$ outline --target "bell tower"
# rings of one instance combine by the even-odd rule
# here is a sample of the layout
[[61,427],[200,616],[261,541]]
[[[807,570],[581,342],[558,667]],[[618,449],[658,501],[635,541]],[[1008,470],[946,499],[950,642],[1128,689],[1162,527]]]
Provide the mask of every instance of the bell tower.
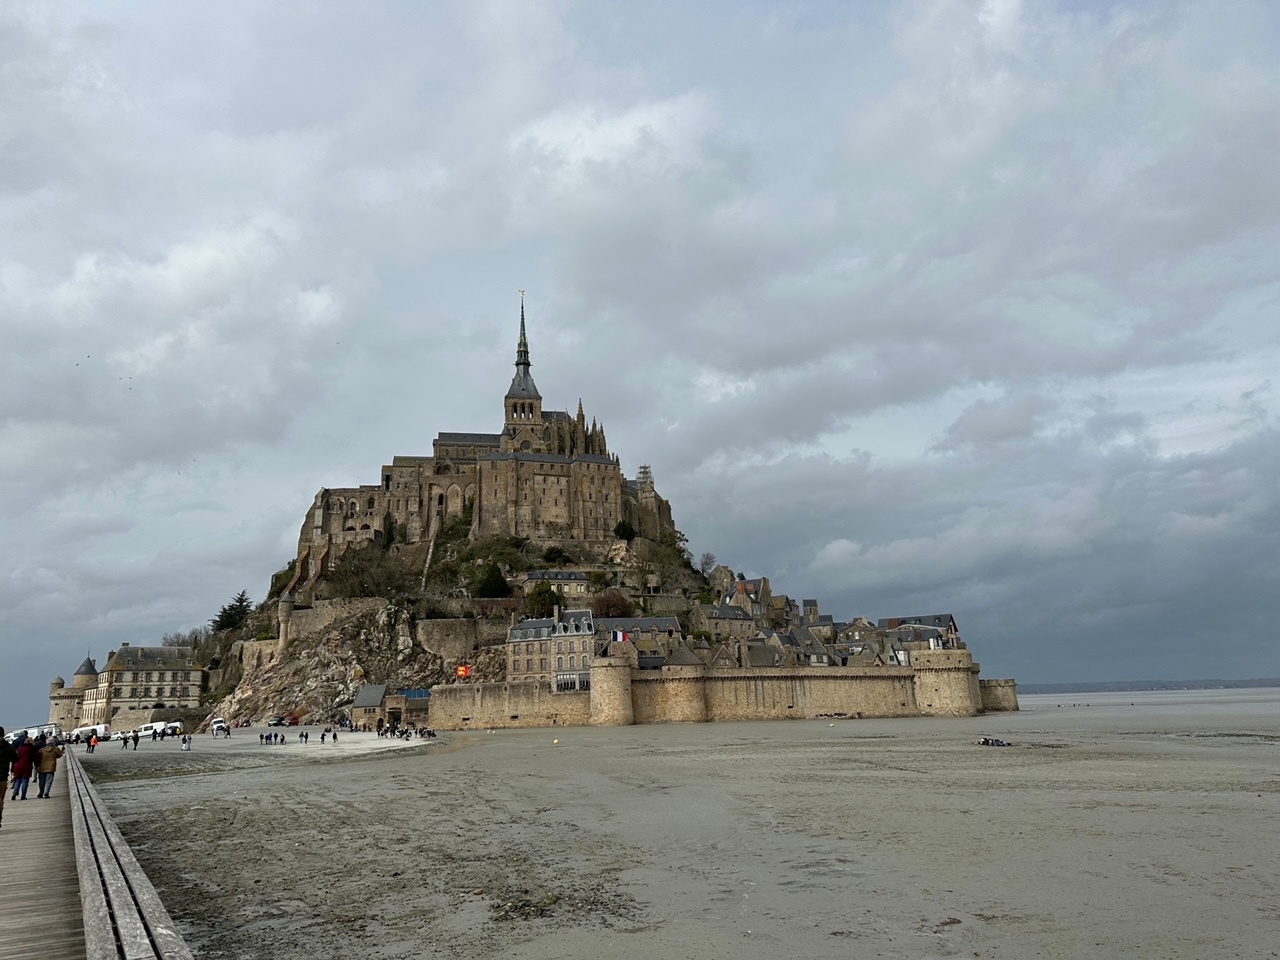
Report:
[[544,452],[542,412],[542,398],[531,376],[524,307],[524,291],[521,289],[520,328],[516,361],[516,372],[504,400],[504,450]]

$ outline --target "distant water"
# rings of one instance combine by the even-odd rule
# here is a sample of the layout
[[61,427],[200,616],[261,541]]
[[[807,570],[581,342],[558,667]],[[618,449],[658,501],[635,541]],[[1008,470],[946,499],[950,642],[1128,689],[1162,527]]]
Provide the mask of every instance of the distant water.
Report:
[[1194,732],[1201,731],[1222,732],[1240,728],[1241,732],[1256,731],[1267,734],[1280,732],[1280,687],[1227,689],[1033,694],[1018,696],[1022,712],[1016,725],[1051,723],[1073,728],[1123,730],[1160,730]]

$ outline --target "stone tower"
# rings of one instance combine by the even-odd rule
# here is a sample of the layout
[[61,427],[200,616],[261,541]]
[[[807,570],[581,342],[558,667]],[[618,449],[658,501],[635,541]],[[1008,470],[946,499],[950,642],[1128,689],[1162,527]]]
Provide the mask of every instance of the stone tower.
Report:
[[98,682],[98,671],[94,662],[89,655],[76,670],[69,689],[61,677],[55,678],[50,688],[50,723],[60,724],[67,732],[79,725],[85,692],[96,687]]

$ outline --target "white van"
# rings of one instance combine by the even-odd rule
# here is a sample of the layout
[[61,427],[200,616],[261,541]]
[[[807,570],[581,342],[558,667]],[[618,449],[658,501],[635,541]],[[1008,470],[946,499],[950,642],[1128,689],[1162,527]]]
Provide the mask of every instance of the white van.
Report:
[[75,740],[78,738],[81,743],[87,741],[96,735],[101,742],[107,740],[110,734],[110,724],[106,723],[78,727],[73,729],[70,735],[70,739]]
[[184,734],[184,727],[181,721],[172,721],[165,724],[164,728],[168,735],[173,736]]
[[141,737],[150,737],[153,733],[157,736],[166,729],[167,722],[152,722],[140,726],[136,729],[136,733]]

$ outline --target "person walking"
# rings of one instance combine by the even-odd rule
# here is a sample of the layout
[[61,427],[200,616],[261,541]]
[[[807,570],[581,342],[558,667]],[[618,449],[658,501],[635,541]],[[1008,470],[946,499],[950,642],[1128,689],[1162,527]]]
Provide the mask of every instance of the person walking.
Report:
[[38,780],[38,798],[50,798],[58,761],[64,754],[62,748],[52,741],[48,741],[38,752],[36,761]]
[[15,745],[15,750],[17,757],[12,763],[13,784],[11,800],[26,800],[29,786],[29,781],[33,771],[37,748],[24,734]]
[[94,753],[99,741],[95,732],[89,739],[86,751],[88,753]]
[[5,737],[4,727],[0,727],[0,827],[2,822],[4,803],[8,790],[10,767],[19,759],[14,747]]
[[138,744],[140,740],[140,736],[137,730],[134,730],[131,737],[132,741],[133,750],[136,751]]

